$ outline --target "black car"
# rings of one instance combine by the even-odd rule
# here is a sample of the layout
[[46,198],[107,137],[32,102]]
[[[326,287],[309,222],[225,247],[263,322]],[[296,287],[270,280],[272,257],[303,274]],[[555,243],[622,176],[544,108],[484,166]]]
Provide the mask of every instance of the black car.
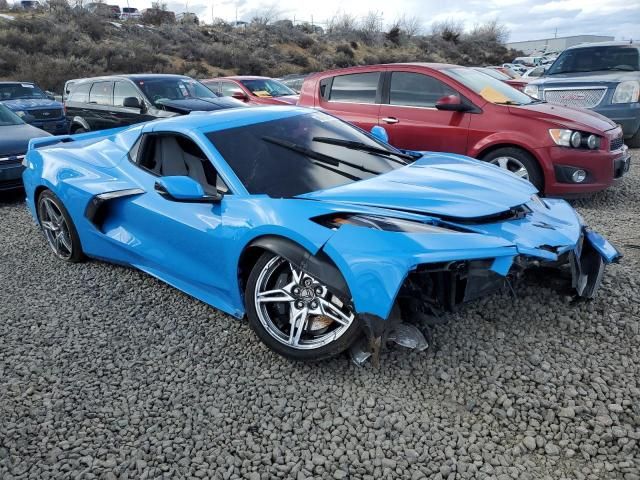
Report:
[[625,141],[629,147],[640,148],[640,44],[628,42],[603,42],[578,45],[565,50],[545,72],[541,78],[528,84],[524,91],[535,98],[571,107],[577,107],[590,109],[611,119],[622,127]]
[[23,170],[22,162],[30,139],[51,135],[46,132],[30,125],[26,123],[18,116],[5,106],[0,103],[0,191],[11,190],[22,186],[21,174]]
[[156,119],[187,114],[193,111],[212,111],[229,108],[244,107],[243,103],[232,98],[220,97],[199,82],[187,76],[173,75],[150,74],[148,75],[133,75],[111,76],[71,80],[65,86],[65,105],[71,133],[76,133],[120,127]]

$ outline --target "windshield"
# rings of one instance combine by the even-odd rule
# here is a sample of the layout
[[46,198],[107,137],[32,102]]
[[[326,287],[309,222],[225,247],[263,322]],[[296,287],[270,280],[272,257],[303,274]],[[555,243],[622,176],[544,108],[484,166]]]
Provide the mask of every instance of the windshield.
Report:
[[561,54],[547,71],[545,75],[552,75],[568,73],[573,73],[603,71],[611,70],[616,71],[640,71],[639,65],[640,49],[634,47],[616,46],[595,46],[568,50]]
[[200,83],[195,80],[188,78],[149,78],[151,79],[136,80],[136,82],[147,98],[158,108],[162,108],[163,102],[174,100],[181,100],[197,98],[217,98],[216,94]]
[[320,112],[312,112],[285,118],[207,133],[207,137],[221,154],[250,194],[265,194],[275,198],[290,197],[314,191],[325,189],[375,176],[403,166],[395,157],[387,157],[326,142],[326,138],[362,143],[374,149],[382,149],[391,153],[398,153],[395,149],[375,140],[360,130],[336,118]]
[[509,80],[511,77],[497,70],[489,68],[479,68],[475,69],[490,76],[499,80]]
[[460,67],[458,68],[445,69],[441,71],[461,83],[482,97],[487,101],[495,104],[510,105],[526,105],[534,102],[534,99],[503,82],[488,75],[482,72],[468,68]]
[[12,83],[10,84],[0,84],[0,101],[19,99],[44,99],[48,96],[34,84],[26,83]]
[[0,103],[0,126],[6,126],[19,125],[24,123],[19,117],[6,107]]
[[276,97],[288,95],[295,95],[296,93],[288,87],[280,82],[270,79],[252,79],[248,80],[242,80],[241,82],[246,88],[250,90],[253,95],[260,97]]

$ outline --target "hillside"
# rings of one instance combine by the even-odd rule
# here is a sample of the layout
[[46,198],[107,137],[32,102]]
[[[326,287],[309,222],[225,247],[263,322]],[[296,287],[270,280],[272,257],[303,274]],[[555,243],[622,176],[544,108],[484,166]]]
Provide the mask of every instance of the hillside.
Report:
[[495,24],[480,27],[469,33],[452,31],[447,26],[426,36],[409,35],[398,26],[382,31],[365,30],[354,27],[333,29],[327,33],[308,33],[283,21],[273,25],[255,22],[244,29],[235,29],[223,22],[205,26],[170,24],[154,26],[110,21],[82,10],[63,9],[56,11],[15,14],[13,19],[0,17],[0,78],[5,79],[37,81],[43,88],[59,92],[67,79],[101,74],[154,72],[163,73],[184,73],[200,79],[234,73],[279,76],[291,73],[303,73],[353,65],[407,61],[430,61],[472,65],[496,64],[513,59],[515,52],[507,50],[501,42]]

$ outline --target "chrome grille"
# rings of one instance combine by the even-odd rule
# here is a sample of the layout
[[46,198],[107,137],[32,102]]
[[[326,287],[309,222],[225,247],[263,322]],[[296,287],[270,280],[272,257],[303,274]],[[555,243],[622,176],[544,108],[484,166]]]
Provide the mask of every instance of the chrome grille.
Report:
[[63,115],[62,109],[44,109],[34,110],[28,111],[35,119],[40,120],[53,120],[61,118]]
[[601,88],[596,88],[559,89],[548,89],[544,91],[544,99],[548,102],[570,107],[592,108],[598,105],[602,100],[606,92],[606,88]]
[[622,136],[611,140],[610,145],[610,150],[613,151],[622,148],[623,144],[623,138]]

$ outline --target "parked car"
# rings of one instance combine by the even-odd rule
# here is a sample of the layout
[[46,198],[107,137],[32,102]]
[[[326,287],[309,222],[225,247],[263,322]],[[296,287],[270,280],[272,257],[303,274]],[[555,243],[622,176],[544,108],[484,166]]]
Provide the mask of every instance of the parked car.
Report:
[[120,19],[122,13],[120,7],[117,5],[108,5],[109,8],[111,13],[110,17],[114,19]]
[[280,82],[272,78],[256,76],[234,76],[230,77],[223,77],[205,80],[201,82],[217,94],[226,97],[232,97],[251,105],[295,104],[299,98],[296,92]]
[[35,83],[29,82],[0,82],[0,102],[11,110],[26,122],[38,128],[45,130],[54,134],[63,134],[68,133],[69,124],[66,119],[63,104],[55,100],[53,96],[42,91]]
[[512,72],[513,72],[517,75],[521,75],[523,73],[527,70],[527,67],[521,64],[508,63],[504,63],[501,67],[508,69]]
[[522,65],[526,67],[534,67],[540,65],[542,61],[543,56],[531,56],[529,57],[518,57],[514,59],[512,63],[518,65]]
[[295,92],[298,95],[300,91],[305,78],[309,76],[309,74],[292,74],[276,79],[276,80],[285,85]]
[[607,42],[579,45],[565,50],[548,69],[543,77],[529,84],[525,92],[532,96],[556,104],[589,109],[609,118],[622,127],[626,143],[630,146],[636,148],[640,147],[640,45],[636,43]]
[[26,123],[18,116],[5,106],[0,103],[0,191],[5,191],[23,187],[21,176],[23,169],[22,162],[28,146],[28,142],[34,138],[49,136],[47,132]]
[[523,91],[529,80],[522,77],[513,78],[499,70],[495,68],[491,67],[471,67],[476,70],[482,72],[491,76],[521,91]]
[[[237,318],[247,317],[258,338],[276,352],[291,359],[314,361],[336,356],[358,341],[373,349],[400,328],[427,343],[416,324],[499,289],[528,269],[548,268],[546,276],[562,267],[572,273],[562,287],[573,288],[579,297],[592,298],[599,288],[607,264],[621,257],[608,241],[584,225],[581,217],[563,200],[538,198],[531,184],[491,165],[457,155],[426,153],[404,154],[363,131],[322,112],[291,106],[264,106],[166,119],[121,130],[32,141],[26,160],[28,167],[23,174],[28,208],[40,227],[53,254],[63,262],[79,262],[84,255],[135,267]],[[360,342],[362,331],[369,335],[368,342]]]
[[35,0],[21,0],[20,3],[20,8],[24,10],[37,10],[42,8],[42,6],[39,1]]
[[141,19],[142,15],[137,8],[131,7],[123,7],[122,10],[120,17],[123,20],[137,20]]
[[155,119],[187,114],[193,111],[213,111],[228,108],[243,107],[244,103],[228,98],[220,98],[203,85],[190,77],[177,75],[149,74],[145,75],[127,75],[98,77],[69,81],[64,89],[69,91],[64,99],[71,133],[81,133],[94,130],[100,130],[130,125]]
[[524,73],[522,74],[522,78],[525,78],[530,80],[543,76],[545,72],[548,67],[547,65],[543,65],[529,69]]
[[181,12],[183,13],[178,13],[176,16],[176,21],[183,24],[193,24],[197,25],[199,24],[199,20],[196,14],[188,12]]
[[88,3],[84,8],[90,13],[104,17],[112,17],[112,10],[110,6],[104,3],[96,2]]
[[391,144],[403,149],[441,151],[464,154],[501,166],[530,181],[548,195],[568,195],[589,193],[607,188],[624,175],[629,167],[629,154],[622,141],[622,130],[612,121],[596,113],[548,104],[534,99],[496,79],[470,68],[441,64],[393,64],[355,67],[316,74],[305,80],[298,104],[324,110],[368,130],[377,125],[387,127]]

